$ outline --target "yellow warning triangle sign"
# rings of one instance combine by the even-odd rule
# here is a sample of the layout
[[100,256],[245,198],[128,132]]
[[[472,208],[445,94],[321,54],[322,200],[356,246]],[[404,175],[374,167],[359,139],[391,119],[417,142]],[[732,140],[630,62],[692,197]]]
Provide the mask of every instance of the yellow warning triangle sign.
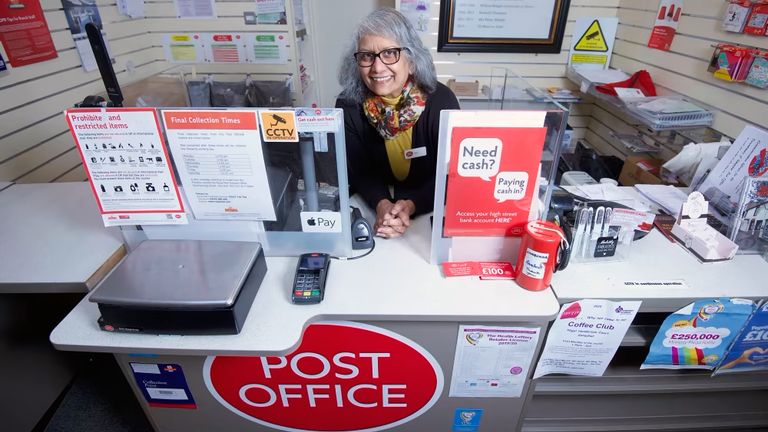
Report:
[[574,47],[574,50],[579,51],[585,51],[608,52],[608,46],[605,40],[604,34],[600,25],[599,20],[594,20],[589,27],[581,37]]

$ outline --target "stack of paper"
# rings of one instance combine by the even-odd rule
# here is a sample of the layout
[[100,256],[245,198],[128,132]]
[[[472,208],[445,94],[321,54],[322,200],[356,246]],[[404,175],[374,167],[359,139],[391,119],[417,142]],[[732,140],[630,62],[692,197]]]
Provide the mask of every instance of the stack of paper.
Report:
[[678,215],[683,204],[687,200],[687,195],[682,191],[676,187],[667,185],[639,184],[634,187],[643,195],[666,211],[669,215]]

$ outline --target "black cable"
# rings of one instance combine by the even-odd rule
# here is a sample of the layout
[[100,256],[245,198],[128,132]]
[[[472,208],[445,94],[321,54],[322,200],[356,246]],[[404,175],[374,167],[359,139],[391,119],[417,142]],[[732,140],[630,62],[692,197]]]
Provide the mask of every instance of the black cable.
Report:
[[363,254],[357,256],[346,258],[338,257],[334,256],[330,256],[331,259],[342,260],[346,260],[346,261],[359,259],[365,257],[370,254],[372,253],[375,248],[376,243],[374,238],[372,238],[372,245],[370,249]]

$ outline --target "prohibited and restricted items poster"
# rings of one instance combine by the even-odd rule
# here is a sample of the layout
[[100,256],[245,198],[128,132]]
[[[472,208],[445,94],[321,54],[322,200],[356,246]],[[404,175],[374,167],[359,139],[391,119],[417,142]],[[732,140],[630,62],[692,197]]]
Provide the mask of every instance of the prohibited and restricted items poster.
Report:
[[187,224],[187,220],[183,205],[169,161],[169,156],[164,144],[155,110],[151,108],[111,108],[107,109],[77,109],[67,110],[65,115],[77,147],[80,153],[102,216],[106,226],[135,225]]

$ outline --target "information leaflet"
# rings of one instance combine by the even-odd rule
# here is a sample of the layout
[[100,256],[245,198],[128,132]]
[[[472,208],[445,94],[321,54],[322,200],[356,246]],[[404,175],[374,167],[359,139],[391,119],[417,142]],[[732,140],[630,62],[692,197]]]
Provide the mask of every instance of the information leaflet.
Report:
[[174,176],[169,163],[168,153],[162,140],[159,123],[153,108],[111,108],[107,109],[74,109],[65,111],[66,118],[82,159],[101,213],[106,226],[135,225],[187,224],[187,219]]
[[607,300],[587,299],[563,305],[558,317],[554,322],[550,330],[533,378],[555,373],[588,376],[602,376],[619,346],[641,305],[641,301],[612,302]]
[[461,325],[459,329],[452,376],[449,397],[520,397],[523,390],[539,337],[539,328],[515,327],[473,326]]
[[256,111],[235,110],[219,111],[166,110],[162,112],[169,145],[174,155],[181,180],[190,206],[197,219],[275,220],[276,218],[267,177],[258,126]]
[[477,127],[454,127],[452,131],[446,202],[444,236],[509,236],[521,234],[523,226],[528,222],[536,188],[542,151],[547,128]]

